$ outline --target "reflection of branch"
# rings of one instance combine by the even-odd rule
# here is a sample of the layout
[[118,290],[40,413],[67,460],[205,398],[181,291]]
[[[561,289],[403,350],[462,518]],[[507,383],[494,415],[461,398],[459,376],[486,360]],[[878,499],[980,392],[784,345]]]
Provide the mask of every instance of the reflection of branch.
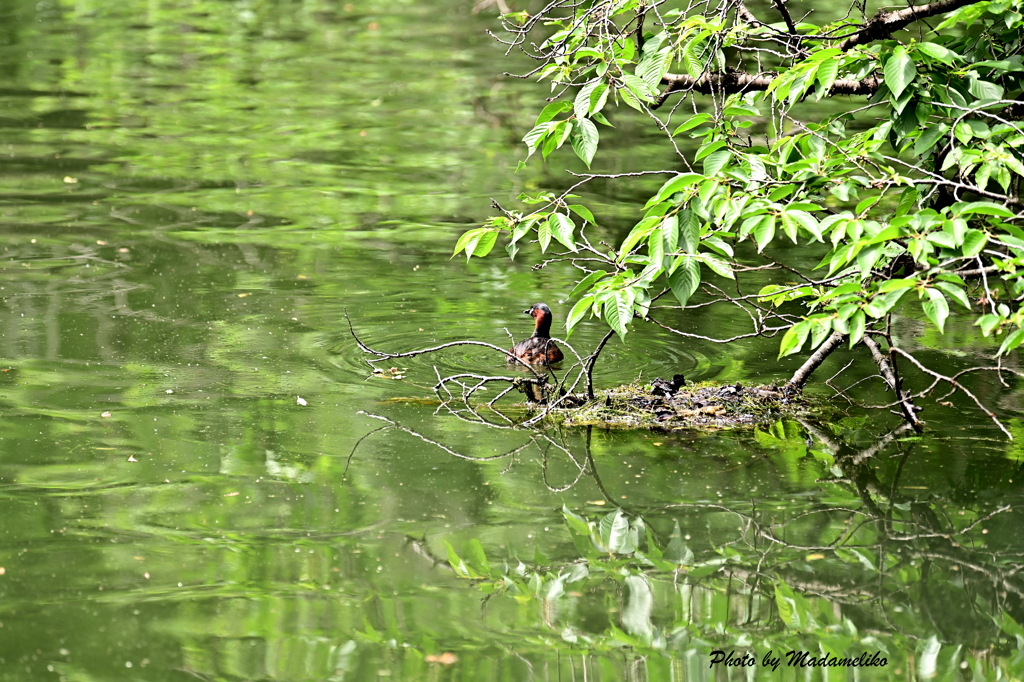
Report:
[[407,536],[406,542],[412,549],[414,553],[422,557],[431,563],[433,568],[440,568],[452,573],[456,572],[447,559],[442,559],[435,557],[425,542],[411,536]]
[[529,446],[532,442],[528,442],[514,449],[503,454],[485,457],[479,457],[462,454],[451,449],[446,446],[404,426],[386,417],[358,410],[357,414],[380,420],[388,423],[396,428],[435,446],[456,457],[467,460],[480,462],[491,461],[512,456]]
[[357,448],[368,437],[380,431],[390,428],[392,427],[389,425],[384,425],[365,434],[356,441],[347,459],[345,468],[342,474],[342,479],[343,481],[347,480],[346,475]]
[[900,437],[913,428],[911,424],[905,422],[898,427],[879,439],[872,445],[850,458],[850,462],[854,465],[858,465],[873,457],[888,445]]
[[941,538],[948,539],[968,533],[980,524],[994,517],[999,514],[1009,511],[1013,508],[1009,505],[1005,505],[984,516],[977,519],[964,528],[951,532],[944,532],[922,533],[910,535],[898,536],[890,536],[892,540],[904,541],[908,540],[930,538]]

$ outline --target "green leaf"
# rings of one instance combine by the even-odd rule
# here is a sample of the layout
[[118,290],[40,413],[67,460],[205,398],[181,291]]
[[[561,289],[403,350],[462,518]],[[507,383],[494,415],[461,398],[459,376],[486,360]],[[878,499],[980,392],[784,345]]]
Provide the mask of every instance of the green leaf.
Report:
[[1002,319],[999,315],[993,314],[986,314],[975,322],[975,326],[980,326],[983,336],[988,337],[996,328],[1000,326]]
[[618,290],[605,302],[603,310],[605,320],[623,341],[627,331],[626,327],[633,317],[633,296],[629,290]]
[[586,118],[590,113],[591,101],[591,96],[598,86],[602,84],[601,81],[596,81],[582,87],[577,94],[574,100],[573,107],[576,118],[579,120]]
[[452,258],[453,257],[465,249],[472,239],[474,244],[478,241],[480,236],[487,228],[476,228],[467,231],[461,235],[455,246]]
[[573,234],[575,227],[573,221],[566,215],[559,213],[552,213],[549,217],[549,225],[552,235],[561,243],[572,252],[577,252]]
[[564,101],[557,101],[546,105],[539,115],[535,124],[536,128],[550,121],[559,114],[572,108],[571,103]]
[[997,216],[1002,217],[1014,217],[1013,212],[1000,205],[990,202],[979,201],[970,203],[962,206],[955,212],[959,215],[980,214]]
[[679,264],[669,276],[669,285],[673,293],[681,305],[685,306],[692,295],[697,289],[701,280],[699,264],[693,257],[681,256]]
[[647,239],[651,232],[656,229],[661,220],[659,216],[649,216],[640,221],[631,231],[624,240],[619,249],[618,259],[623,259],[638,244]]
[[1018,347],[1024,340],[1024,329],[1017,329],[1005,338],[998,352],[998,355],[1004,355]]
[[929,42],[922,42],[915,45],[916,49],[923,53],[948,65],[952,65],[953,61],[959,56],[950,50],[940,45]]
[[933,285],[952,297],[964,307],[970,309],[971,305],[968,297],[964,289],[950,282],[942,281],[937,281]]
[[716,140],[700,147],[694,157],[694,161],[699,161],[714,152],[727,146],[728,142],[725,140]]
[[864,334],[866,327],[866,316],[863,310],[857,310],[850,318],[848,322],[849,326],[849,346],[851,349],[860,341]]
[[1004,91],[1002,87],[994,83],[973,78],[969,79],[969,92],[980,100],[999,100],[1003,99]]
[[724,260],[706,253],[703,253],[698,256],[702,262],[717,274],[723,277],[734,280],[735,276],[730,265]]
[[565,327],[569,335],[575,327],[582,319],[593,303],[595,297],[591,296],[583,296],[573,307],[566,318]]
[[[610,89],[608,83],[601,82],[594,90],[591,94],[587,115],[594,117],[600,116],[599,112],[603,109],[606,103]],[[610,126],[602,117],[598,121]]]
[[650,260],[649,268],[655,273],[652,278],[657,276],[658,272],[663,266],[665,257],[664,240],[660,224],[650,235],[648,239],[648,256]]
[[732,156],[732,151],[727,149],[722,149],[711,154],[704,159],[703,166],[705,176],[711,176],[717,173],[727,165]]
[[936,326],[940,332],[944,333],[944,324],[949,312],[948,302],[939,290],[934,288],[927,288],[928,300],[922,302],[922,307],[926,315]]
[[574,513],[563,504],[562,512],[565,519],[570,528],[577,533],[585,536],[589,536],[591,532],[590,524],[582,517]]
[[578,283],[576,285],[569,296],[571,298],[590,289],[592,285],[607,275],[607,272],[598,270],[589,274]]
[[801,227],[818,241],[822,242],[822,237],[818,221],[808,212],[801,210],[797,210],[787,209],[783,214],[784,222],[788,220]]
[[919,197],[918,191],[913,187],[908,187],[900,195],[896,211],[895,216],[901,216],[911,212],[916,205]]
[[572,139],[572,146],[575,152],[584,162],[589,169],[592,160],[597,151],[599,140],[599,134],[596,126],[590,119],[584,118],[579,118],[576,123],[576,133]]
[[937,676],[938,670],[938,657],[941,650],[941,645],[937,638],[933,633],[923,644],[918,647],[919,667],[919,674],[921,679],[931,679]]
[[821,62],[816,71],[816,79],[820,88],[820,94],[823,95],[830,89],[836,79],[842,57],[827,59]]
[[684,189],[692,186],[704,180],[704,176],[694,173],[686,173],[674,177],[667,181],[659,190],[656,195],[649,200],[645,206],[645,209],[660,203],[674,194]]
[[569,210],[579,216],[585,221],[590,223],[596,226],[596,222],[593,215],[589,209],[582,205],[571,204],[567,206]]
[[551,240],[552,235],[550,217],[549,220],[539,222],[538,227],[538,242],[541,247],[542,252],[546,252]]
[[710,114],[702,113],[693,116],[677,127],[673,133],[673,137],[682,132],[688,131],[714,119]]
[[949,126],[944,123],[928,126],[917,139],[914,146],[914,154],[918,156],[922,156],[928,153],[936,144],[949,130]]
[[543,140],[557,124],[550,122],[544,122],[536,126],[523,137],[523,142],[526,143],[529,149],[529,155],[532,155]]
[[488,230],[483,233],[475,244],[468,244],[466,250],[467,256],[474,255],[480,257],[486,256],[493,248],[496,242],[498,235],[498,231],[492,230]]
[[568,120],[564,120],[557,123],[546,140],[542,150],[542,155],[545,159],[556,149],[561,147],[570,136],[575,127],[572,121]]
[[804,320],[791,326],[784,335],[780,344],[779,359],[799,351],[804,344],[808,336],[810,329],[810,324],[808,320]]
[[677,249],[680,235],[679,224],[679,215],[666,215],[662,221],[660,228],[664,242],[664,252],[669,255],[674,254]]
[[775,234],[775,216],[769,214],[764,216],[753,228],[753,235],[758,247],[758,252],[762,251],[766,245],[770,243],[773,239]]
[[909,84],[913,81],[917,74],[916,68],[913,61],[903,46],[899,45],[894,50],[885,65],[883,70],[886,84],[891,92],[894,99],[898,99]]
[[962,247],[964,256],[969,257],[973,257],[978,255],[983,250],[987,243],[988,239],[988,235],[981,230],[969,229],[965,233]]
[[685,209],[678,214],[679,245],[685,253],[692,254],[697,254],[700,237],[701,221],[694,211],[689,209]]
[[[619,90],[620,94],[626,99],[626,94],[630,95],[637,100],[648,103],[653,102],[652,89],[647,83],[640,78],[632,74],[622,74],[622,82],[624,87]],[[643,111],[643,106],[638,103],[635,105],[627,101],[627,104],[639,110]]]

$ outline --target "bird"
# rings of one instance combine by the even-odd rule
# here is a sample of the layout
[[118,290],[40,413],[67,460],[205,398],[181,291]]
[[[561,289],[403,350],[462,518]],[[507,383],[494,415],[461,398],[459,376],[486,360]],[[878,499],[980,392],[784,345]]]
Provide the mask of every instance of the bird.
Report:
[[[515,344],[510,353],[517,358],[530,365],[549,365],[561,362],[564,357],[562,351],[550,338],[550,331],[552,320],[552,314],[550,309],[545,303],[537,303],[523,312],[532,316],[535,321],[535,328],[532,336]],[[508,358],[509,364],[519,364],[512,358]]]

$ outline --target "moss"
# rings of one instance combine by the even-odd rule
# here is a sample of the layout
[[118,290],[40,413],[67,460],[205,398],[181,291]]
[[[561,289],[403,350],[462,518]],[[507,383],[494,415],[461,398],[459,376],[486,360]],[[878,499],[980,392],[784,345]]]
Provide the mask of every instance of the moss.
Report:
[[804,394],[773,385],[752,385],[703,382],[666,389],[667,382],[653,384],[631,384],[599,392],[594,400],[586,401],[581,396],[575,399],[576,406],[553,409],[549,416],[567,426],[599,425],[604,427],[629,429],[652,428],[662,430],[736,428],[774,421],[781,416],[807,413],[813,406],[813,400]]

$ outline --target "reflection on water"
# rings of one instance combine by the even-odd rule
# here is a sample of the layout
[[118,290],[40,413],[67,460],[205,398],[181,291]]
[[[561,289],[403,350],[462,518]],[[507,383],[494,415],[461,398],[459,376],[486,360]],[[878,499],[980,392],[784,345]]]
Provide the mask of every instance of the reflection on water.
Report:
[[[456,235],[488,214],[489,200],[565,183],[538,165],[512,173],[541,94],[494,75],[507,68],[483,31],[491,20],[456,2],[69,3],[11,1],[0,7],[0,202],[5,236],[0,264],[0,530],[0,679],[472,679],[739,679],[746,674],[707,667],[711,649],[886,651],[891,662],[870,679],[925,674],[1020,677],[1019,452],[973,415],[929,405],[932,430],[923,437],[882,438],[899,420],[854,409],[833,425],[787,422],[734,433],[487,429],[435,412],[435,372],[500,370],[501,359],[466,347],[399,367],[402,380],[371,376],[343,321],[346,309],[368,343],[395,351],[467,337],[504,346],[530,332],[522,308],[542,299],[564,320],[573,273],[556,265],[532,272],[528,259],[447,260]],[[678,340],[641,328],[608,346],[594,374],[599,385],[684,373],[689,379],[770,380],[787,376],[771,342],[729,346]],[[639,196],[611,187],[593,200],[610,238],[627,226]],[[743,327],[730,313],[694,313],[673,325],[725,337]],[[624,159],[656,155],[625,115],[618,122]],[[977,392],[1014,416],[1016,393],[983,383]],[[570,342],[589,351],[604,331],[585,321]],[[852,399],[879,402],[877,383],[852,388]],[[955,341],[961,353],[972,349],[968,328]]]

